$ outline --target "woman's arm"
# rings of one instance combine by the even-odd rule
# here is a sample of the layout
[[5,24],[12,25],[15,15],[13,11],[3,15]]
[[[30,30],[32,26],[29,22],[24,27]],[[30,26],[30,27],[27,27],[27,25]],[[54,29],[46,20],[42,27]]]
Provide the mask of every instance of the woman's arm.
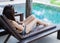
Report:
[[13,21],[11,21],[15,28],[16,27],[18,30],[23,31],[23,29],[24,29],[22,25],[20,25],[16,22],[12,20]]

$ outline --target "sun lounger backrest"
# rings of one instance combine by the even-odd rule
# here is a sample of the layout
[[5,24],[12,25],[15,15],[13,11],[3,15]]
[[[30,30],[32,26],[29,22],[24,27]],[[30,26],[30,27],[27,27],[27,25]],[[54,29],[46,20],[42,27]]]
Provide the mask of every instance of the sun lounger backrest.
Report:
[[0,15],[0,21],[6,28],[4,29],[14,36],[19,40],[22,38],[21,36],[15,29],[10,22],[4,15]]

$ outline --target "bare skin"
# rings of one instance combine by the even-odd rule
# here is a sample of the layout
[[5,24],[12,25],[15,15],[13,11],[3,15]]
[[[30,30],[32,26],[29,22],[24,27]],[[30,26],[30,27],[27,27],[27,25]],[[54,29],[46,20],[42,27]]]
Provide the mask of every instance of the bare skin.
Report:
[[[33,16],[32,15],[30,16],[25,20],[23,22],[26,26],[26,33],[29,33],[32,29],[32,27],[36,25],[38,22],[38,24],[42,24],[46,26],[49,25],[37,19]],[[17,22],[13,21],[12,20],[13,25],[20,31],[23,31],[24,29],[23,25],[19,25]]]

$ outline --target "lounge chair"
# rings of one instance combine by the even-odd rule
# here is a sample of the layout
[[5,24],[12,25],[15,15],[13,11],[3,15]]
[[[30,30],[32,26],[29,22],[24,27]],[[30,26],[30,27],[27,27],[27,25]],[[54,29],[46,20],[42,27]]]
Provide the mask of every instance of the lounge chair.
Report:
[[[19,43],[27,43],[32,41],[38,39],[38,38],[42,38],[53,33],[57,31],[60,30],[59,24],[58,26],[57,25],[51,25],[41,29],[42,29],[38,30],[37,29],[32,32],[30,32],[29,34],[22,35],[11,25],[10,21],[4,15],[0,15],[0,22],[2,24],[2,27],[6,27],[6,28],[4,28],[9,34],[7,38],[4,43],[6,43],[10,37],[11,35],[14,36],[15,38],[19,40]],[[58,37],[60,37],[60,34],[59,35]],[[59,32],[60,33],[60,32]],[[59,39],[60,39],[60,38]]]

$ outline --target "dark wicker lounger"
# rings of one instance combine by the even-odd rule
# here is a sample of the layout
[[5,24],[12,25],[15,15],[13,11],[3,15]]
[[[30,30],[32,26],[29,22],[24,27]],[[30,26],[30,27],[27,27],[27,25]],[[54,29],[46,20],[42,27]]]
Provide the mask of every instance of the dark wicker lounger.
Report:
[[[42,29],[38,30],[36,30],[28,34],[24,35],[19,34],[19,32],[17,32],[13,26],[12,26],[10,22],[4,15],[0,15],[0,23],[2,24],[2,28],[3,26],[4,28],[9,34],[7,38],[4,43],[6,43],[11,35],[15,37],[15,38],[19,40],[19,43],[26,43],[30,42],[39,38],[43,38],[43,37],[55,32],[59,30],[60,30],[60,28],[58,24],[58,26],[54,25],[48,26]],[[60,34],[59,34],[58,35],[59,40],[60,38]],[[58,33],[60,33],[60,31],[58,32]]]

